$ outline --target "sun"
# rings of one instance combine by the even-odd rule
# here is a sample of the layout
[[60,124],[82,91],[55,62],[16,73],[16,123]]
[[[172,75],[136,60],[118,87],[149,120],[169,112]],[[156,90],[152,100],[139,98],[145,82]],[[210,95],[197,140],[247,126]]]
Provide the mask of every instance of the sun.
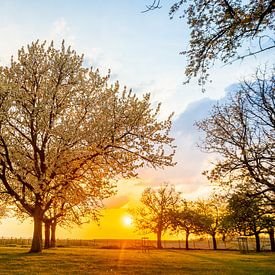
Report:
[[128,227],[132,225],[133,221],[132,217],[128,216],[124,216],[123,219],[123,224]]

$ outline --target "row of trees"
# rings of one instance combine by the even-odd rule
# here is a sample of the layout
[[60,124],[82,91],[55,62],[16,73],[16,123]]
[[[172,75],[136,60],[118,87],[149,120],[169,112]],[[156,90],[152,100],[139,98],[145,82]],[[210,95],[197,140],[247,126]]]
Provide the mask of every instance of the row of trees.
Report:
[[161,242],[161,238],[164,233],[168,231],[173,234],[178,233],[185,233],[186,249],[189,249],[189,238],[191,234],[197,235],[210,235],[213,243],[213,249],[217,250],[217,243],[216,239],[218,235],[225,241],[228,236],[255,236],[256,244],[256,252],[261,250],[259,235],[263,233],[268,234],[270,239],[271,250],[275,251],[274,233],[275,223],[275,215],[269,208],[263,207],[261,199],[255,198],[250,198],[241,193],[236,193],[226,198],[219,195],[214,195],[207,199],[200,199],[196,201],[190,201],[182,199],[180,192],[177,192],[174,187],[164,183],[160,188],[156,189],[148,188],[144,190],[141,199],[141,206],[131,211],[134,217],[135,226],[137,230],[143,233],[155,233],[157,237],[157,248],[162,248]]
[[53,43],[47,47],[45,43],[37,41],[19,50],[17,59],[11,58],[10,67],[0,67],[0,192],[2,201],[8,204],[18,218],[32,217],[34,224],[31,252],[40,252],[42,248],[42,225],[45,224],[45,247],[54,246],[56,225],[61,224],[81,223],[85,218],[98,218],[103,199],[115,194],[115,178],[135,176],[138,168],[147,165],[155,168],[175,165],[172,160],[174,153],[173,139],[169,135],[171,124],[171,116],[165,121],[158,120],[160,105],[153,109],[150,103],[150,95],[146,94],[140,98],[125,88],[121,89],[118,83],[109,85],[109,75],[101,76],[97,70],[83,68],[83,56],[78,55],[70,47],[66,48],[63,41],[61,49],[55,49]]
[[201,200],[196,202],[181,201],[179,193],[166,185],[158,190],[146,189],[142,196],[141,202],[145,207],[138,208],[135,213],[137,228],[157,233],[158,239],[158,247],[161,247],[160,239],[162,232],[168,229],[176,230],[184,230],[186,234],[186,247],[188,247],[188,237],[191,233],[200,234],[208,234],[212,236],[214,250],[216,246],[215,234],[225,235],[236,233],[244,235],[254,235],[256,239],[256,250],[260,251],[260,244],[259,233],[269,233],[272,252],[275,248],[274,241],[275,190],[275,78],[273,69],[258,70],[253,78],[238,85],[224,100],[219,102],[213,107],[209,116],[195,124],[203,133],[203,138],[199,148],[209,153],[214,153],[215,158],[212,169],[203,172],[211,182],[221,187],[221,192],[227,194],[222,199],[214,197],[206,201]]

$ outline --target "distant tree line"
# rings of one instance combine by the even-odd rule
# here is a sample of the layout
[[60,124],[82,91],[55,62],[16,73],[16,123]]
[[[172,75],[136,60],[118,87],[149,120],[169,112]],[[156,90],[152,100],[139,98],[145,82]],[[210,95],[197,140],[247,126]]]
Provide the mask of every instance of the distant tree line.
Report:
[[155,233],[157,237],[157,248],[162,249],[161,238],[166,231],[172,234],[184,233],[185,237],[185,248],[189,250],[189,239],[190,235],[196,236],[209,235],[212,240],[214,250],[218,249],[217,244],[217,237],[221,238],[223,241],[234,236],[254,236],[256,243],[256,251],[260,252],[261,248],[259,234],[268,234],[270,240],[271,250],[275,251],[274,233],[275,221],[274,212],[262,205],[260,198],[250,198],[241,193],[236,193],[229,196],[213,195],[206,199],[200,199],[193,201],[182,199],[180,192],[175,191],[175,187],[165,184],[156,189],[152,188],[146,188],[142,194],[140,206],[130,211],[134,218],[134,223],[137,230],[142,234]]
[[264,233],[269,235],[272,251],[275,251],[274,237],[275,217],[275,91],[275,82],[274,69],[257,70],[255,75],[248,81],[243,82],[222,101],[217,103],[212,109],[209,116],[196,123],[197,127],[203,132],[204,138],[200,145],[201,150],[209,153],[213,153],[216,159],[213,163],[212,169],[203,172],[212,183],[220,187],[218,194],[206,200],[199,200],[194,202],[182,200],[180,194],[166,184],[158,189],[147,188],[144,192],[141,199],[142,206],[134,212],[137,229],[153,232],[158,232],[158,248],[161,248],[160,236],[168,229],[176,232],[184,230],[186,237],[186,246],[188,250],[188,239],[191,234],[207,234],[211,236],[213,241],[213,248],[217,249],[216,240],[217,233],[225,237],[229,234],[237,234],[245,236],[255,236],[256,242],[256,250],[260,252],[260,234]]

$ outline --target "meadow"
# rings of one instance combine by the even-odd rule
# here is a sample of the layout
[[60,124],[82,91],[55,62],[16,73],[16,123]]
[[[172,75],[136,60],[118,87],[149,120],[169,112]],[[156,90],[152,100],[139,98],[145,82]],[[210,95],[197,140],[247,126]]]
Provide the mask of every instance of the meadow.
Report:
[[29,248],[11,247],[0,247],[0,274],[275,274],[275,254],[269,252],[242,254],[237,251],[192,250],[190,251],[170,249],[157,250],[153,249],[148,252],[142,252],[141,250],[119,249],[97,249],[80,247],[68,248],[60,248],[45,250],[39,254],[35,254],[27,253]]

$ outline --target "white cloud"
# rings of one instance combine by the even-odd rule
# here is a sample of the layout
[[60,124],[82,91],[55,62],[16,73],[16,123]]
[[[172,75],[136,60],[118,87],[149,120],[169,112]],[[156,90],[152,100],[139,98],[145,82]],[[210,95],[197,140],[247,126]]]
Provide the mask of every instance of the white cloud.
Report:
[[53,22],[47,41],[56,41],[54,42],[59,43],[63,40],[65,40],[66,44],[66,45],[70,45],[74,46],[75,44],[76,37],[72,34],[71,29],[69,25],[66,20],[62,17]]
[[140,180],[136,182],[136,186],[144,188],[150,186],[152,187],[159,186],[164,182],[168,182],[176,186],[177,190],[182,192],[184,198],[193,199],[199,197],[207,196],[213,188],[202,173],[202,172],[210,167],[212,155],[201,152],[197,145],[202,135],[194,125],[195,122],[205,118],[210,111],[216,100],[204,98],[189,104],[183,112],[174,120],[174,124],[172,134],[175,138],[175,143],[177,147],[175,158],[177,164],[173,167],[169,167],[164,170],[142,169],[140,172]]
[[16,56],[17,52],[17,51],[22,45],[22,41],[27,41],[27,34],[25,37],[25,33],[24,30],[21,26],[14,23],[15,24],[4,25],[0,26],[0,37],[1,37],[5,39],[1,39],[0,48],[0,65],[8,65],[10,62],[11,55],[12,55]]
[[34,26],[33,29],[28,29],[23,25],[15,22],[7,24],[2,24],[0,27],[0,37],[4,37],[4,39],[1,39],[0,48],[0,65],[9,65],[11,55],[17,56],[18,49],[38,39],[41,41],[46,40],[49,42],[53,40],[58,47],[64,38],[66,45],[70,45],[74,46],[75,42],[75,37],[72,33],[70,26],[64,18],[59,18],[46,28],[46,33],[43,33],[43,31],[37,31]]

